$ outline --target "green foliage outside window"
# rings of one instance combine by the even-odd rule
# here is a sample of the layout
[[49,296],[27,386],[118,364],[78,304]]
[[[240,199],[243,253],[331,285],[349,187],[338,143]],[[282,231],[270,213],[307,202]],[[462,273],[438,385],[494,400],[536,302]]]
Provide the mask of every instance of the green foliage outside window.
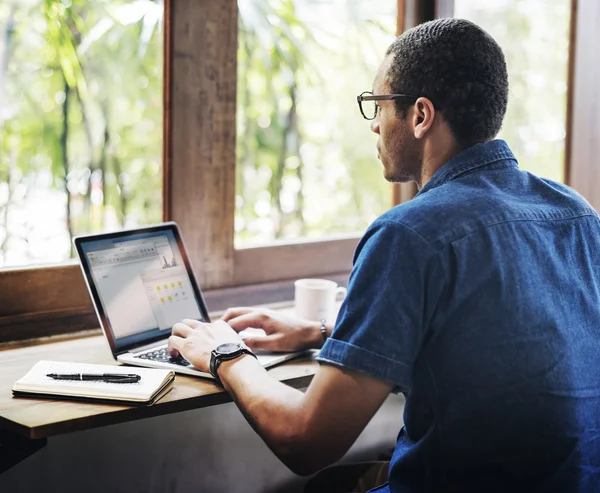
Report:
[[[0,5],[0,266],[61,261],[71,257],[71,237],[78,233],[116,229],[162,220],[162,0],[4,0]],[[371,89],[373,77],[396,30],[396,2],[364,0],[239,0],[235,239],[236,246],[361,232],[391,204],[390,186],[383,178],[375,147],[377,139],[357,110],[356,95]],[[508,113],[500,136],[509,142],[524,168],[560,181],[563,175],[568,45],[569,1],[454,0],[456,16],[470,18],[495,36],[506,54],[511,89]]]
[[368,124],[359,113],[355,96],[372,87],[372,80],[388,46],[394,38],[396,27],[396,2],[363,0],[239,0],[238,97],[237,101],[236,246],[307,237],[318,237],[362,232],[369,223],[391,205],[391,187],[383,178],[381,165],[376,157],[376,136],[370,132]]
[[454,0],[455,16],[473,21],[491,34],[503,49],[507,63],[509,79],[509,103],[503,127],[498,137],[507,141],[518,159],[520,167],[541,176],[562,182],[564,178],[569,37],[571,0],[535,0],[517,1],[495,0]]
[[162,171],[162,1],[142,0],[10,0],[0,3],[0,266],[65,260],[71,256],[71,237],[78,233],[107,230],[160,221],[162,217]]

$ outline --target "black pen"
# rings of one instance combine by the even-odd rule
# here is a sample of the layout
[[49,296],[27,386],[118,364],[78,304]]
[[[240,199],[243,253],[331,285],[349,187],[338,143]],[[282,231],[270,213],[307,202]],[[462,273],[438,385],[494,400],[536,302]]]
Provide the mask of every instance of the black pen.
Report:
[[58,380],[67,380],[90,381],[100,381],[114,383],[132,383],[137,382],[141,379],[140,375],[134,374],[111,374],[107,373],[103,374],[88,374],[84,373],[58,374],[52,373],[45,376]]

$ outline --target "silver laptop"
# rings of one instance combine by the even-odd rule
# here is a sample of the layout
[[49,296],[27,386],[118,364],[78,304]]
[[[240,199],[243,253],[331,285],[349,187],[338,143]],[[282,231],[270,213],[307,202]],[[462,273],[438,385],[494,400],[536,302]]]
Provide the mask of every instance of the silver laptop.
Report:
[[[180,232],[174,221],[149,227],[106,234],[80,236],[73,239],[86,283],[101,326],[114,358],[118,361],[131,365],[154,368],[167,368],[183,374],[212,378],[210,374],[197,370],[184,358],[171,358],[167,351],[167,345],[173,324],[187,318],[210,322],[207,307],[193,272]],[[300,353],[270,353],[258,355],[258,359],[266,368],[294,357]]]

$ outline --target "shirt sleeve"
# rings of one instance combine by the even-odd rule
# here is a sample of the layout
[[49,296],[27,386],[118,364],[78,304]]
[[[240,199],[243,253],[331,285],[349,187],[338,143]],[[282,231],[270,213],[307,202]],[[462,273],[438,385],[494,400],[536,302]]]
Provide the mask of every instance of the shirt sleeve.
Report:
[[332,335],[325,343],[317,358],[321,362],[337,365],[361,372],[394,384],[397,390],[410,392],[413,365],[425,338],[427,327],[444,281],[439,259],[434,250],[418,233],[401,223],[379,218],[369,229],[359,243],[354,258],[354,266],[349,280],[347,296],[342,304]]

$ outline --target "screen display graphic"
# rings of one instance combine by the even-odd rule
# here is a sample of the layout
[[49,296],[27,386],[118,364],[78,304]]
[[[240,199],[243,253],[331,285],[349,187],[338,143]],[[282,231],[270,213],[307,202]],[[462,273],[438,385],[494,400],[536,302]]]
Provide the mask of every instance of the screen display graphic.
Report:
[[147,335],[148,331],[159,333],[171,329],[174,324],[185,318],[202,320],[202,313],[175,237],[171,230],[162,230],[157,232],[132,234],[126,237],[83,242],[81,247],[111,329],[115,340],[126,339],[131,342],[137,339],[136,335]]

